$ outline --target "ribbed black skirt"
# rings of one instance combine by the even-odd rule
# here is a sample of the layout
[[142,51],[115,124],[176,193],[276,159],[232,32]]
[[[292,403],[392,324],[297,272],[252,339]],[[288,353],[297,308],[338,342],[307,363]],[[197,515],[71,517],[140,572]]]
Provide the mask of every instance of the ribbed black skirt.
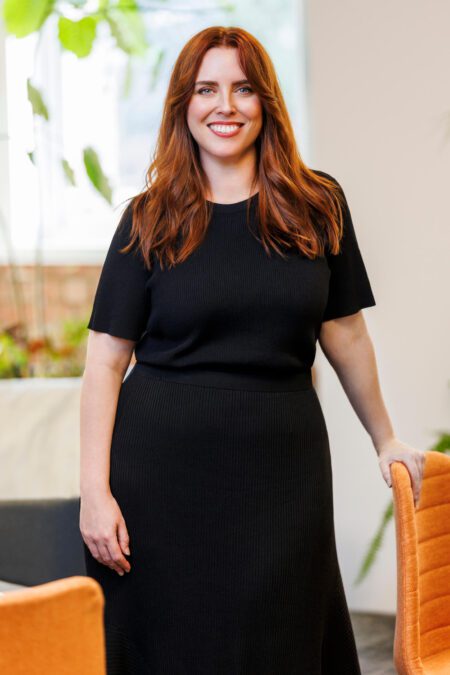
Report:
[[111,446],[110,486],[124,516],[130,538],[130,573],[122,576],[95,560],[84,544],[87,573],[101,584],[105,597],[105,627],[108,675],[361,675],[336,552],[333,512],[331,461],[327,429],[315,388],[307,379],[298,389],[286,391],[263,391],[187,383],[164,378],[142,364],[137,364],[121,386]]

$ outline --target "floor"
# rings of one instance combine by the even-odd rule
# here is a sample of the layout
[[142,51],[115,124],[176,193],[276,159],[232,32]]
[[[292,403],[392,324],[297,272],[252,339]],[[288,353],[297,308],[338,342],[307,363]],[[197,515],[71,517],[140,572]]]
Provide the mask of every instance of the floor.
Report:
[[[392,653],[395,623],[395,617],[391,615],[376,614],[370,613],[352,612],[351,617],[361,665],[362,675],[396,675],[396,671],[393,665]],[[0,596],[4,593],[22,588],[22,586],[0,581]]]
[[393,664],[393,646],[395,623],[395,615],[390,615],[356,612],[351,612],[351,618],[361,666],[362,675],[396,675],[397,672]]

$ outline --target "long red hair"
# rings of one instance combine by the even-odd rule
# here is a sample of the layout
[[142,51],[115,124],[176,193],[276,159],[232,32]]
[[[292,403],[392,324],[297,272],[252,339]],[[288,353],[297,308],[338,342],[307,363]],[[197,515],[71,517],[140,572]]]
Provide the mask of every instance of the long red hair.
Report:
[[305,165],[298,150],[288,112],[271,59],[261,43],[250,33],[239,27],[212,26],[200,31],[185,44],[174,65],[167,92],[153,160],[147,172],[145,190],[133,198],[131,204],[133,219],[130,242],[122,251],[128,251],[137,240],[147,266],[151,268],[151,254],[155,255],[163,269],[165,261],[170,266],[186,259],[201,242],[207,230],[212,208],[205,198],[205,187],[210,188],[209,182],[200,162],[198,146],[191,134],[186,121],[187,107],[194,92],[196,77],[205,53],[212,47],[237,48],[240,67],[261,101],[263,113],[263,126],[256,141],[257,161],[253,186],[259,185],[258,205],[259,225],[259,239],[268,254],[271,248],[283,255],[279,247],[294,247],[311,259],[324,254],[327,244],[331,253],[338,253],[343,224],[343,195],[338,183],[316,173]]

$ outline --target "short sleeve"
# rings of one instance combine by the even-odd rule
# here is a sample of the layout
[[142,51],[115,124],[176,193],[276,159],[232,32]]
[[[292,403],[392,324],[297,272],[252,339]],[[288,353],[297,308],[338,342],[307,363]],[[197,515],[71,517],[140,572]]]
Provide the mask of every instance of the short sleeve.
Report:
[[343,189],[336,179],[326,173],[317,171],[320,174],[330,179],[339,186],[344,198],[343,221],[343,236],[341,242],[341,251],[337,254],[332,254],[327,250],[326,257],[330,272],[328,298],[322,321],[343,317],[357,312],[364,307],[374,306],[376,303],[361,252],[358,243],[349,207]]
[[146,268],[141,252],[135,244],[126,254],[118,251],[129,243],[132,223],[132,210],[130,202],[123,213],[112,239],[102,268],[94,299],[92,311],[87,327],[96,331],[108,333],[114,336],[137,341],[145,330],[150,308],[149,290],[146,285],[151,272]]

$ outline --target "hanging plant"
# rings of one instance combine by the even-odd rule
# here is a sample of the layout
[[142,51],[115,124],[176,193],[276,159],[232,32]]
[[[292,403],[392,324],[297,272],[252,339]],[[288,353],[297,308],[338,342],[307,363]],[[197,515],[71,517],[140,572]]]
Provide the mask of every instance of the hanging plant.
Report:
[[[91,53],[97,38],[98,28],[102,23],[107,25],[117,47],[129,57],[146,57],[150,45],[147,42],[143,17],[135,0],[99,0],[94,11],[86,11],[86,0],[5,0],[2,6],[3,16],[6,33],[21,39],[35,33],[40,33],[51,16],[57,16],[57,37],[61,49],[72,53],[80,59],[88,57]],[[82,149],[83,162],[88,179],[93,188],[111,205],[113,197],[110,183],[102,167],[100,158],[94,148],[86,147]],[[28,78],[27,83],[27,93],[34,117],[50,122],[51,116],[45,101],[45,94]],[[60,163],[65,178],[71,186],[76,185],[75,173],[68,160],[61,156]],[[29,158],[34,163],[34,151],[29,151]]]

